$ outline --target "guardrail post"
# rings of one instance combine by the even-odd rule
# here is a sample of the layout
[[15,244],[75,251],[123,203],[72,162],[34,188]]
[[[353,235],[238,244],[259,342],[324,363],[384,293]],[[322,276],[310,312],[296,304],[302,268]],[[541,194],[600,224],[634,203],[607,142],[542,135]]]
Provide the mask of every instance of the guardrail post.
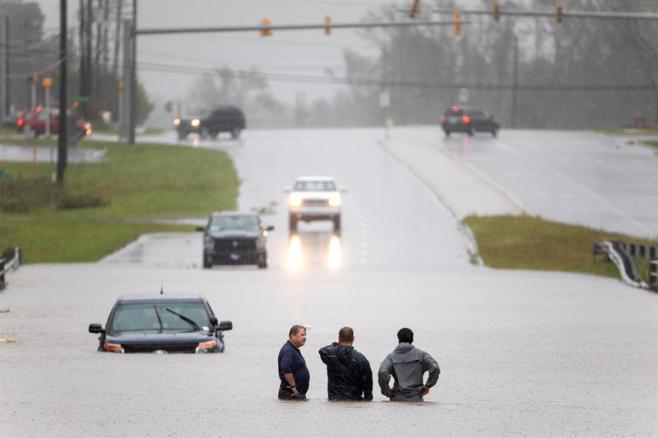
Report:
[[654,291],[658,293],[658,258],[650,260],[649,275],[649,288]]
[[4,259],[0,259],[0,291],[4,289],[6,287],[5,272],[5,266]]

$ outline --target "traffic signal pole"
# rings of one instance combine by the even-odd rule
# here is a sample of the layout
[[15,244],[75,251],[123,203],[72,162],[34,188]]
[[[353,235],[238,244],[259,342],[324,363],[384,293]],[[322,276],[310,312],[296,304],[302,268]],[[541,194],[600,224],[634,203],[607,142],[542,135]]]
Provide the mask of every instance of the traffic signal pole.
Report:
[[60,62],[59,85],[59,122],[58,151],[56,177],[56,182],[61,186],[64,182],[64,175],[67,164],[67,144],[68,140],[67,119],[67,86],[66,88],[67,69],[67,0],[60,0],[60,50],[59,54]]

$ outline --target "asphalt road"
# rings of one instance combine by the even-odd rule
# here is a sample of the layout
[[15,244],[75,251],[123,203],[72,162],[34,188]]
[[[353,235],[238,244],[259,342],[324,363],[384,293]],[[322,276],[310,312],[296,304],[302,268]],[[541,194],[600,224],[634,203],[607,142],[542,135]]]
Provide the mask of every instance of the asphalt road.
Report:
[[[242,177],[240,209],[273,208],[264,221],[277,226],[270,239],[271,268],[263,272],[251,267],[201,270],[199,234],[151,235],[96,264],[24,266],[10,275],[10,285],[0,298],[0,335],[16,342],[0,345],[0,435],[5,436],[302,436],[658,436],[658,302],[654,294],[629,288],[617,281],[581,275],[489,270],[471,265],[452,208],[441,203],[425,177],[422,182],[412,173],[413,165],[392,157],[380,145],[383,131],[334,131],[246,132],[244,142],[220,141],[199,146],[229,150]],[[233,320],[235,329],[227,334],[227,352],[220,355],[115,355],[96,352],[96,336],[86,333],[89,322],[103,322],[117,295],[158,291],[163,283],[165,291],[197,292],[207,296],[220,318]],[[356,331],[356,348],[365,353],[374,369],[394,346],[396,329],[407,325],[416,331],[416,344],[433,354],[443,368],[440,380],[424,404],[401,405],[385,401],[377,392],[373,403],[331,403],[326,401],[326,375],[316,351],[334,340],[339,328],[349,323]],[[287,233],[284,190],[298,174],[332,174],[347,190],[342,238],[336,250],[328,223],[302,226],[299,244],[292,245]],[[309,341],[302,350],[311,370],[310,401],[301,404],[276,401],[276,355],[292,323],[309,324]],[[393,140],[420,144],[427,131],[393,132]],[[490,139],[475,137],[473,147],[491,143]]]

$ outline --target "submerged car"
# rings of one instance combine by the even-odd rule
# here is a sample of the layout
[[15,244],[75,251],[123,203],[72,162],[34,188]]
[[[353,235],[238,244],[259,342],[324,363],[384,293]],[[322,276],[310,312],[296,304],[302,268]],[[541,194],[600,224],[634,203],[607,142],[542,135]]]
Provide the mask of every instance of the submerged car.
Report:
[[297,231],[299,221],[308,222],[326,220],[332,221],[335,232],[341,232],[341,212],[342,198],[341,193],[346,191],[343,189],[339,190],[333,178],[326,176],[306,176],[297,178],[292,190],[285,190],[289,193],[288,197],[289,229],[292,232]]
[[267,244],[267,236],[270,231],[274,230],[274,226],[265,226],[257,214],[232,212],[217,212],[210,215],[207,226],[197,228],[198,231],[203,231],[203,268],[209,268],[217,264],[256,264],[261,270],[268,267]]
[[208,353],[223,352],[225,348],[223,332],[232,329],[232,321],[223,321],[219,322],[207,300],[199,295],[169,294],[150,294],[146,295],[131,295],[120,297],[116,302],[110,312],[105,329],[99,324],[89,324],[89,332],[100,334],[98,351],[122,353],[168,353],[172,352],[189,353]]
[[475,108],[456,106],[456,105],[445,111],[445,112],[440,118],[441,126],[446,136],[450,136],[451,132],[459,132],[466,133],[471,137],[477,132],[490,132],[494,138],[501,126],[494,120],[493,116],[486,115],[482,110]]

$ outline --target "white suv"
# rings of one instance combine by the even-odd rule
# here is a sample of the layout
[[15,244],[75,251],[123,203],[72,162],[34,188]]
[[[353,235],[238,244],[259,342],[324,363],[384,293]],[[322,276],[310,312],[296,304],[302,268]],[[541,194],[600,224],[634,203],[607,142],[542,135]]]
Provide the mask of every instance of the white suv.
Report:
[[345,191],[337,188],[333,177],[311,176],[306,177],[299,177],[296,181],[292,190],[288,190],[289,231],[293,232],[297,231],[297,226],[299,221],[307,222],[321,220],[329,220],[333,222],[333,227],[336,232],[340,232],[341,228],[341,211],[342,199],[341,192]]

